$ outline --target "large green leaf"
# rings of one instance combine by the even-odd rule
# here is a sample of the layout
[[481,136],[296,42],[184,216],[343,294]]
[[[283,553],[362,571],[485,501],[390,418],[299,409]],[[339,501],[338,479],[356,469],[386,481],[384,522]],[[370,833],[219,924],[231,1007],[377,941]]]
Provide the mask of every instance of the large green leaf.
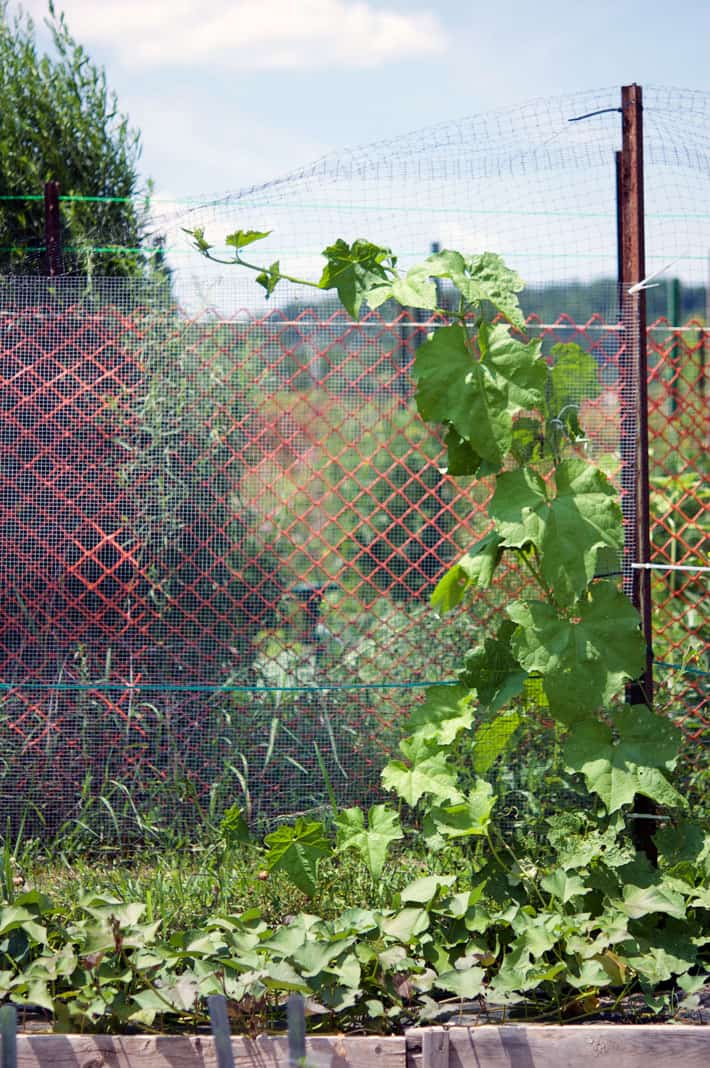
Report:
[[431,741],[442,747],[450,745],[461,731],[470,728],[473,717],[473,703],[474,697],[469,686],[456,685],[452,686],[433,686],[426,689],[425,701],[412,712],[405,728],[409,734]]
[[513,654],[527,671],[541,673],[552,714],[562,722],[569,723],[585,718],[589,713],[609,703],[626,681],[639,676],[645,664],[645,649],[639,626],[638,614],[626,597],[611,582],[599,581],[591,584],[588,590],[573,606],[569,617],[561,615],[552,605],[540,601],[516,602],[508,607],[508,615],[518,626],[511,640]]
[[459,675],[463,684],[476,690],[480,704],[490,712],[495,712],[502,708],[513,698],[519,695],[523,690],[527,675],[513,655],[511,648],[511,640],[516,628],[511,621],[505,619],[499,628],[495,638],[486,638],[483,645],[465,654],[463,668]]
[[[635,794],[640,794],[665,805],[683,805],[683,800],[658,768],[641,765],[628,758],[649,753],[652,747],[648,738],[640,745],[638,724],[634,719],[617,721],[619,740],[615,742],[610,726],[595,719],[576,724],[565,743],[563,753],[568,770],[582,773],[589,789],[598,795],[610,813],[633,802]],[[665,755],[664,748],[666,744],[662,729],[659,738],[660,755]],[[652,756],[654,764],[659,759]]]
[[451,567],[438,583],[431,596],[431,605],[438,614],[444,614],[458,605],[469,587],[487,588],[491,583],[495,572],[502,556],[500,548],[501,538],[496,532],[491,531],[455,564]]
[[310,897],[317,891],[317,868],[319,859],[331,853],[331,847],[325,835],[323,825],[319,822],[308,822],[300,817],[293,826],[283,826],[265,837],[265,843],[267,850],[265,857],[266,866],[271,870],[280,869],[285,871],[293,883]]
[[485,989],[484,985],[486,977],[484,969],[477,967],[468,967],[464,970],[450,970],[439,975],[434,981],[434,986],[440,989],[453,994],[460,998],[464,998],[470,1000],[477,997],[483,993]]
[[485,775],[496,761],[508,748],[521,722],[520,716],[516,710],[508,710],[497,715],[489,722],[481,724],[476,730],[474,738],[473,759],[474,771],[479,775]]
[[365,240],[355,240],[351,246],[341,238],[322,252],[327,261],[318,284],[323,290],[336,289],[342,304],[353,318],[357,319],[363,304],[367,302],[371,308],[377,307],[391,296],[391,282],[386,267],[394,265],[394,258],[390,250]]
[[564,904],[574,897],[588,893],[590,889],[578,875],[571,874],[559,869],[541,878],[541,887]]
[[635,919],[654,913],[663,913],[681,919],[685,918],[686,910],[685,901],[681,895],[660,884],[642,887],[631,885],[624,886],[622,900],[618,902],[618,907],[630,918]]
[[548,407],[551,418],[560,418],[566,406],[571,405],[578,406],[582,400],[597,398],[601,391],[599,376],[599,366],[594,357],[575,342],[554,344],[551,351],[553,361],[550,372]]
[[666,717],[657,714],[644,705],[623,705],[614,712],[613,719],[619,735],[618,750],[624,759],[650,767],[661,768],[671,765],[677,756],[683,732]]
[[435,832],[446,838],[456,838],[485,835],[490,821],[491,813],[496,801],[491,785],[484,780],[478,780],[464,801],[457,804],[441,806],[433,805],[426,814],[424,822],[424,837],[431,837]]
[[367,828],[362,809],[356,807],[343,810],[337,814],[335,821],[337,832],[337,843],[338,851],[354,850],[362,856],[372,877],[377,880],[382,873],[389,845],[403,836],[398,813],[382,805],[375,805],[369,809]]
[[456,881],[456,875],[429,875],[415,880],[403,888],[400,892],[400,902],[410,904],[431,905],[442,889],[450,889]]
[[486,473],[482,471],[482,458],[471,446],[469,442],[461,436],[455,426],[451,424],[445,424],[444,443],[447,451],[446,470],[449,476],[469,476]]
[[392,297],[400,304],[405,307],[414,307],[432,311],[438,306],[436,285],[427,273],[415,267],[408,274],[393,281],[391,289]]
[[483,321],[479,327],[478,342],[481,358],[477,358],[466,330],[457,324],[440,329],[418,349],[415,364],[415,375],[418,381],[417,402],[421,414],[426,420],[451,424],[474,451],[497,468],[510,448],[513,434],[513,417],[521,410],[541,407],[544,402],[544,389],[547,373],[546,364],[540,359],[540,341],[524,344],[511,337],[508,327],[502,324],[492,327]]
[[474,303],[489,302],[515,326],[522,329],[525,323],[517,295],[524,287],[523,281],[518,274],[507,266],[498,254],[487,252],[465,259],[467,280],[460,288],[466,300]]
[[523,468],[498,475],[489,510],[504,547],[523,547],[530,542],[541,553],[541,573],[559,599],[569,600],[584,589],[595,573],[598,551],[605,546],[620,551],[623,545],[621,512],[614,488],[601,471],[581,459],[564,460],[555,470],[556,494],[550,497],[545,481],[531,469]]
[[431,310],[437,306],[436,288],[430,279],[437,278],[450,280],[463,297],[466,303],[478,309],[484,303],[490,303],[516,326],[523,329],[524,321],[517,294],[523,289],[523,283],[519,275],[505,264],[501,257],[489,252],[466,258],[458,251],[442,250],[411,269],[404,278],[393,284],[392,289],[393,295],[400,303]]
[[420,744],[416,738],[410,741],[404,740],[399,747],[411,762],[411,767],[399,760],[390,760],[383,770],[381,778],[384,788],[394,790],[408,805],[413,806],[425,795],[431,796],[435,801],[446,802],[458,802],[464,800],[457,786],[457,779],[454,769],[447,762],[446,753],[439,751],[433,752]]

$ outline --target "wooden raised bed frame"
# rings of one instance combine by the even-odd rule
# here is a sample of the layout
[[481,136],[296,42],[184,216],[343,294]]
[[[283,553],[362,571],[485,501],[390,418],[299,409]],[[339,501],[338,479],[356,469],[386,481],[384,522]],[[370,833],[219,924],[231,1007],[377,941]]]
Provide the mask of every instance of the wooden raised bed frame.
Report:
[[[710,1027],[704,1025],[662,1024],[642,1025],[602,1024],[558,1026],[514,1025],[415,1029],[396,1037],[312,1036],[307,1041],[307,1068],[588,1068],[710,1068]],[[211,1036],[152,1036],[36,1035],[20,1034],[17,1040],[17,1068],[216,1068],[217,1058]],[[289,1068],[287,1038],[263,1036],[255,1040],[234,1036],[231,1044],[236,1068]]]

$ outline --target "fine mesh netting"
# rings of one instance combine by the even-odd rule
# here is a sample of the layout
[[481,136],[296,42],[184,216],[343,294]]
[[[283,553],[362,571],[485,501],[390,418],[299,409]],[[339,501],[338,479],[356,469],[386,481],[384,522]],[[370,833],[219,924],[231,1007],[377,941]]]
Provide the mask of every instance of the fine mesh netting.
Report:
[[[347,152],[331,155],[280,180],[220,197],[197,207],[156,205],[156,222],[181,273],[189,278],[184,295],[199,304],[207,298],[226,308],[226,294],[219,295],[223,275],[188,256],[189,240],[180,228],[203,227],[217,254],[234,258],[223,242],[236,228],[274,231],[263,247],[263,263],[281,258],[297,276],[311,277],[320,271],[319,252],[337,236],[350,240],[360,236],[394,248],[404,268],[428,253],[433,241],[446,248],[496,250],[531,285],[617,278],[617,241],[615,152],[621,148],[620,94],[617,88],[536,101],[523,107],[441,124]],[[707,189],[710,166],[710,94],[650,87],[644,90],[644,125],[646,256],[649,273],[675,260],[674,271],[690,285],[706,286],[710,229]],[[244,299],[250,307],[255,298],[251,281],[245,281]]]
[[[619,142],[618,90],[558,100],[441,127],[325,160],[279,182],[160,216],[171,277],[4,279],[0,285],[0,359],[3,439],[0,496],[0,656],[2,685],[0,791],[4,813],[17,820],[24,812],[49,832],[89,811],[128,818],[194,818],[239,800],[256,821],[311,811],[334,793],[342,803],[377,799],[381,767],[428,685],[452,683],[466,651],[493,631],[524,581],[512,570],[442,621],[431,612],[429,595],[448,565],[488,529],[489,482],[457,483],[442,474],[442,440],[416,414],[412,365],[419,343],[443,321],[387,306],[354,323],[334,300],[293,284],[265,303],[251,273],[192,259],[184,229],[203,228],[220,256],[225,235],[239,228],[275,231],[249,258],[313,278],[320,272],[319,250],[339,236],[392,244],[404,266],[428,253],[431,244],[498,251],[532,283],[523,295],[529,337],[540,336],[549,359],[555,342],[576,341],[595,358],[597,373],[567,384],[587,435],[586,454],[601,462],[625,492],[625,517],[631,522],[634,487],[621,473],[634,462],[637,384],[616,281],[615,151]],[[653,560],[692,567],[707,559],[705,359],[709,333],[700,320],[664,320],[661,290],[649,290],[650,415]],[[648,269],[674,259],[693,315],[703,313],[705,248],[710,247],[707,138],[700,122],[708,96],[653,90],[645,94]],[[674,712],[698,753],[707,731],[707,633],[702,572],[654,572],[657,683],[672,690]],[[523,820],[533,781],[539,793],[554,748],[541,694],[529,693],[530,725],[510,761],[496,765],[506,818]],[[632,544],[609,573],[629,578]],[[605,112],[574,124],[567,119],[596,110]]]

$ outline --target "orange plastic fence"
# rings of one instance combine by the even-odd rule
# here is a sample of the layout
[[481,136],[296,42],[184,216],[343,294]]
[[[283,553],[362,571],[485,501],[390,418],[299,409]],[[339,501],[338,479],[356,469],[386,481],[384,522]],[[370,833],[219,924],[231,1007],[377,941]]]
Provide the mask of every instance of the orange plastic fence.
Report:
[[[431,326],[404,312],[393,322],[372,314],[361,324],[315,309],[224,323],[140,306],[61,304],[49,301],[6,306],[0,318],[0,421],[3,461],[0,473],[0,679],[5,691],[0,719],[5,764],[0,783],[4,804],[55,798],[64,817],[82,789],[95,796],[110,783],[139,788],[179,778],[202,798],[228,773],[270,794],[270,811],[290,804],[289,777],[295,776],[306,808],[312,779],[325,764],[344,796],[362,797],[396,736],[396,723],[425,682],[451,679],[459,658],[519,580],[509,574],[452,622],[441,624],[426,607],[433,584],[456,554],[486,529],[490,486],[459,487],[441,473],[442,446],[415,414],[410,370],[416,347]],[[692,565],[707,561],[707,487],[699,477],[706,445],[705,356],[709,336],[696,323],[677,331],[660,322],[650,327],[653,543],[656,562]],[[655,574],[656,654],[661,679],[671,681],[689,737],[707,730],[708,633],[702,606],[702,574],[674,571]],[[596,453],[616,451],[619,425],[618,335],[599,318],[579,325],[563,317],[553,325],[529,324],[546,342],[577,340],[599,358],[601,389],[596,397],[580,397],[582,420]]]

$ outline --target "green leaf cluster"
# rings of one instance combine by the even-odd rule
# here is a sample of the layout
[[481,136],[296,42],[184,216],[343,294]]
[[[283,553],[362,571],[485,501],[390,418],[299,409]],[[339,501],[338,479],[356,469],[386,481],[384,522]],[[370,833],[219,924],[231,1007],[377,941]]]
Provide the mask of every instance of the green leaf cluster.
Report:
[[147,242],[147,190],[142,187],[138,167],[141,148],[140,136],[120,110],[116,95],[108,88],[105,73],[70,34],[64,15],[58,15],[51,4],[47,21],[52,49],[44,55],[38,49],[33,21],[22,12],[11,16],[7,0],[0,0],[0,177],[0,194],[14,199],[5,201],[0,212],[0,274],[46,274],[44,255],[35,251],[44,246],[44,206],[41,198],[45,181],[59,181],[61,195],[99,198],[89,201],[62,201],[61,208],[64,236],[64,268],[67,273],[130,276],[148,273],[161,257],[158,249],[156,254],[135,252]]
[[[692,832],[685,851],[664,831],[657,834],[658,854],[637,853],[626,827],[639,795],[664,808],[664,815],[686,829],[684,799],[672,781],[681,736],[667,717],[648,708],[622,704],[624,689],[645,670],[646,650],[637,612],[608,572],[623,549],[622,519],[616,488],[589,454],[579,416],[582,398],[598,395],[600,385],[595,357],[576,344],[557,345],[546,359],[539,341],[525,337],[518,276],[494,254],[436,253],[402,275],[390,250],[366,241],[337,241],[325,250],[326,266],[315,288],[334,289],[352,317],[389,299],[437,313],[430,336],[417,350],[415,369],[418,412],[444,432],[450,474],[489,480],[491,527],[440,581],[431,600],[437,612],[465,611],[467,595],[491,586],[504,566],[518,571],[524,593],[508,603],[498,631],[465,654],[457,685],[431,687],[406,723],[398,754],[383,769],[382,786],[397,797],[401,808],[348,809],[335,815],[337,856],[349,851],[361,859],[371,879],[382,881],[391,847],[415,829],[431,857],[466,858],[467,879],[429,872],[401,891],[395,908],[349,916],[340,958],[332,945],[314,947],[324,931],[314,917],[301,917],[294,931],[282,931],[264,944],[291,948],[307,928],[310,946],[288,959],[288,975],[307,982],[312,995],[350,1012],[359,996],[372,1021],[392,1020],[408,1006],[418,1020],[435,1014],[442,992],[502,1004],[543,996],[569,1015],[580,1015],[607,990],[642,989],[653,1012],[661,1004],[653,989],[671,979],[690,992],[707,957],[708,836]],[[553,721],[568,793],[577,792],[578,808],[551,819],[544,849],[518,856],[496,822],[500,799],[494,785],[517,740],[542,708]],[[267,837],[269,867],[281,867],[304,893],[313,895],[320,862],[329,849],[325,825],[300,821]],[[313,982],[301,962],[335,973],[351,952],[357,962],[358,995],[339,976]],[[282,277],[278,263],[266,270],[238,261],[260,272],[269,294]],[[459,301],[438,307],[440,286],[453,290]],[[366,985],[377,974],[379,987]]]

